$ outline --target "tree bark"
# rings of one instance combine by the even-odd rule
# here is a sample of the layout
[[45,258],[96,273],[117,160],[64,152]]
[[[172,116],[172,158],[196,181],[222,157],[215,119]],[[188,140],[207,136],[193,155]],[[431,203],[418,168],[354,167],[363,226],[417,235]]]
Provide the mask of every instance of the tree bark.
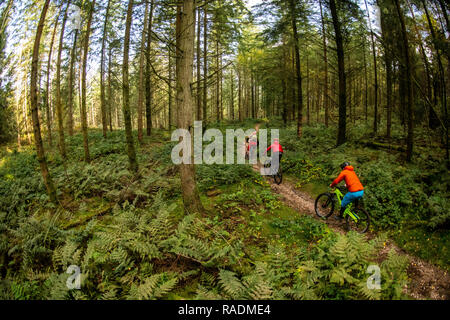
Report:
[[203,119],[206,123],[207,119],[207,1],[204,5],[203,29],[203,105],[202,103],[203,111]]
[[71,50],[71,54],[69,70],[68,89],[68,101],[67,105],[68,109],[68,118],[67,125],[70,137],[71,135],[72,137],[74,132],[73,129],[74,125],[73,116],[73,96],[74,74],[74,66],[76,58],[75,56],[76,50],[76,46],[78,35],[79,29],[75,30],[75,31],[72,49]]
[[339,88],[339,118],[338,131],[337,144],[338,146],[346,142],[346,83],[345,64],[343,44],[342,34],[341,27],[341,23],[338,16],[335,0],[330,0],[330,9],[332,17],[335,34],[335,38],[337,50],[338,66]]
[[86,78],[87,62],[89,46],[89,40],[91,29],[92,20],[94,11],[95,5],[96,0],[93,0],[91,4],[88,1],[88,5],[90,4],[88,21],[84,40],[83,59],[82,65],[81,84],[81,118],[83,137],[84,154],[84,158],[85,162],[90,162],[89,146],[88,137],[88,133],[87,129],[88,127],[87,123],[86,100]]
[[231,120],[234,120],[234,83],[233,70],[231,67],[230,72],[230,96],[231,101],[230,108],[230,114]]
[[133,138],[132,131],[131,115],[130,108],[129,85],[129,71],[128,67],[129,59],[130,34],[132,19],[133,6],[134,2],[133,0],[129,0],[128,5],[126,23],[126,27],[124,39],[124,51],[122,71],[123,71],[123,109],[125,128],[126,133],[127,151],[129,162],[129,167],[130,171],[137,172],[138,170],[138,165],[136,159],[136,155]]
[[51,123],[50,100],[50,77],[51,61],[53,49],[54,41],[56,33],[59,20],[60,13],[58,13],[57,17],[56,15],[55,23],[53,31],[49,50],[47,66],[47,78],[46,87],[45,102],[46,116],[47,132],[49,145],[51,146],[53,145],[52,132]]
[[39,56],[40,42],[45,22],[45,18],[48,10],[50,0],[46,0],[44,3],[36,33],[33,49],[31,69],[30,94],[31,112],[33,125],[35,145],[37,153],[37,158],[40,165],[41,172],[48,195],[53,204],[57,202],[56,190],[53,181],[49,172],[42,140],[39,120],[38,107],[38,101],[37,82],[38,74]]
[[410,60],[408,39],[407,35],[406,26],[403,13],[399,3],[399,0],[395,0],[397,12],[401,26],[402,46],[404,65],[406,80],[406,92],[407,102],[406,106],[408,131],[407,136],[407,143],[406,158],[407,162],[411,162],[412,158],[413,148],[413,116],[412,103],[413,105],[412,96],[412,88],[411,65]]
[[391,43],[392,45],[392,34],[389,33],[387,23],[388,23],[386,15],[383,10],[384,8],[380,6],[380,3],[377,4],[380,8],[381,29],[383,42],[384,52],[384,59],[386,71],[386,118],[387,122],[386,129],[386,136],[389,140],[391,138],[392,106],[392,56],[391,52],[392,48]]
[[144,59],[146,54],[145,45],[146,47],[145,40],[146,40],[145,36],[147,31],[148,11],[148,2],[146,2],[144,17],[144,25],[142,33],[141,44],[140,56],[139,61],[139,86],[138,91],[139,89],[138,98],[138,141],[141,143],[143,139],[143,114],[144,92]]
[[242,108],[242,91],[241,74],[239,66],[238,68],[238,111],[239,121],[243,121]]
[[[198,120],[202,120],[202,105],[201,84],[201,40],[200,42],[201,34],[201,11],[200,7],[197,7],[197,17],[198,15],[197,22],[197,51],[196,55],[197,63],[197,87],[196,85],[197,90],[196,95],[197,109],[196,115]],[[203,76],[206,77],[206,75]]]
[[[194,19],[195,10],[194,5],[194,0],[186,0],[177,4],[176,39],[176,59],[177,109],[178,116],[177,118],[178,128],[188,130],[192,127],[192,118],[193,108],[191,86],[193,79],[194,37],[195,30]],[[193,164],[193,156],[191,156],[191,164],[180,164],[180,170],[182,193],[185,211],[187,213],[204,212],[200,199],[196,184],[195,173],[195,168]]]
[[147,136],[151,136],[152,122],[152,95],[151,72],[151,54],[152,34],[153,14],[155,5],[154,0],[151,0],[150,7],[150,15],[148,20],[147,35],[146,61],[146,132]]
[[374,35],[371,24],[369,11],[367,3],[367,0],[364,0],[367,13],[368,23],[369,23],[369,27],[371,38],[372,50],[373,54],[374,72],[374,115],[373,130],[375,135],[377,134],[378,126],[378,83],[377,62],[375,46]]
[[65,161],[67,158],[65,143],[64,131],[63,122],[63,116],[61,98],[61,57],[62,53],[64,36],[66,23],[68,15],[68,9],[70,5],[71,1],[69,0],[66,7],[61,27],[58,54],[57,58],[56,81],[56,110],[58,122],[59,145],[59,149],[62,157]]
[[101,52],[101,56],[100,69],[101,67],[100,75],[101,107],[102,125],[102,129],[103,137],[106,138],[107,134],[106,108],[105,87],[104,81],[105,47],[107,31],[107,27],[109,15],[111,0],[108,0],[106,9],[105,18],[103,29],[102,45]]
[[302,80],[301,73],[300,57],[299,48],[299,41],[297,29],[296,13],[295,4],[294,0],[290,0],[290,11],[292,28],[294,45],[295,50],[296,70],[297,95],[298,102],[297,107],[297,136],[300,137],[302,136],[303,104]]
[[328,95],[329,97],[328,88],[328,68],[327,49],[326,36],[324,19],[322,9],[322,0],[319,1],[320,6],[320,10],[322,27],[323,46],[324,62],[324,92],[323,96],[324,101],[323,101],[325,112],[325,126],[328,127],[329,117],[329,104]]
[[[438,40],[433,26],[430,17],[425,1],[426,0],[422,0],[422,4],[423,4],[427,20],[432,37],[436,53],[439,70],[441,82],[441,99],[442,107],[445,119],[444,121],[445,129],[446,158],[447,162],[447,166],[450,167],[449,154],[449,143],[448,120],[448,116],[446,91],[446,87],[445,74],[441,58],[439,45],[438,44]],[[448,62],[450,66],[450,58],[448,58]],[[450,55],[448,52],[447,51],[447,55]]]
[[112,132],[113,131],[112,122],[112,105],[113,100],[112,85],[111,80],[112,82],[112,57],[113,59],[112,50],[112,46],[110,43],[109,47],[109,51],[108,68],[108,103],[109,121],[110,131]]

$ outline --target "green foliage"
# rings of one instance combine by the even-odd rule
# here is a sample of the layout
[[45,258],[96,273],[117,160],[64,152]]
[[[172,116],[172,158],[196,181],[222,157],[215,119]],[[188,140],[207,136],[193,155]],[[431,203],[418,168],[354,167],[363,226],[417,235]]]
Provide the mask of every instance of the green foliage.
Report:
[[[64,167],[57,153],[49,153],[50,169],[59,188],[64,207],[55,208],[48,204],[33,152],[7,153],[0,167],[0,175],[5,178],[0,186],[1,197],[0,228],[0,271],[7,276],[0,286],[0,296],[9,299],[168,299],[177,298],[216,299],[359,299],[402,298],[402,288],[406,282],[405,262],[392,253],[381,265],[383,283],[381,291],[366,290],[367,266],[373,263],[377,241],[369,242],[355,234],[337,235],[322,223],[309,217],[292,215],[296,213],[285,206],[270,189],[266,181],[248,166],[197,166],[197,177],[201,191],[214,190],[219,192],[204,199],[208,211],[202,215],[184,215],[180,206],[180,187],[176,169],[170,162],[171,144],[164,144],[138,149],[141,176],[135,177],[129,173],[125,151],[114,146],[123,144],[123,133],[111,134],[111,142],[103,139],[99,131],[90,133],[94,158],[90,164],[81,163],[77,155],[82,144],[80,134],[68,139],[69,158]],[[325,181],[343,157],[320,163],[301,151],[291,156],[287,149],[285,168],[292,164],[287,170],[305,183]],[[81,268],[81,290],[69,290],[65,284],[69,276],[66,271],[71,264]],[[367,168],[365,164],[357,168],[373,177],[391,169],[380,164]],[[404,172],[400,168],[393,176],[384,175],[384,179],[399,180]],[[314,139],[321,140],[320,129],[310,128],[304,134],[318,135]],[[358,153],[357,158],[371,161],[370,156]],[[399,201],[408,202],[406,190]],[[12,188],[17,188],[18,196],[7,192]],[[380,197],[391,196],[380,191]],[[405,183],[412,184],[411,180],[405,179]]]
[[[343,299],[382,299],[404,298],[402,290],[406,280],[406,271],[407,261],[403,258],[391,252],[388,259],[381,264],[381,289],[368,289],[367,284],[368,275],[366,271],[368,265],[378,265],[372,262],[375,254],[375,242],[370,243],[364,240],[362,235],[351,232],[347,235],[334,234],[320,242],[314,249],[313,258],[302,263],[298,269],[295,288],[292,294],[298,298]],[[393,282],[394,276],[398,281]]]
[[247,166],[243,165],[233,165],[233,166],[222,164],[224,165],[208,165],[205,164],[197,166],[196,173],[198,183],[201,190],[206,190],[214,187],[220,185],[234,184],[248,178],[255,177],[257,176],[252,169]]

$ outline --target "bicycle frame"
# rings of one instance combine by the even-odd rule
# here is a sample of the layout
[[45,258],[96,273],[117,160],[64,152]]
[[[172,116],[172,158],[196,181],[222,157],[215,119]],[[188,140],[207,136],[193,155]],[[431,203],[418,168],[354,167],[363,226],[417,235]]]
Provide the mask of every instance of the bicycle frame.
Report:
[[[344,219],[346,215],[348,215],[356,222],[358,222],[359,218],[356,213],[352,212],[353,203],[350,203],[346,208],[343,214]],[[336,196],[339,206],[339,209],[341,206],[342,198],[344,197],[343,193],[337,188],[335,188],[335,190],[333,192]]]

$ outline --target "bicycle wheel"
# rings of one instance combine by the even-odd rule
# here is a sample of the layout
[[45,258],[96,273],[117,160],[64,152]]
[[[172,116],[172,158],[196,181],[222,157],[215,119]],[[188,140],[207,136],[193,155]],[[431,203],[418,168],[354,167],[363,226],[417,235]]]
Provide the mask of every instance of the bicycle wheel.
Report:
[[274,178],[274,180],[277,185],[280,185],[282,182],[282,175],[279,171],[277,174],[273,176]]
[[316,198],[315,203],[315,211],[317,215],[318,216],[322,218],[327,218],[333,214],[335,205],[333,199],[333,195],[329,193],[322,193]]
[[353,214],[358,218],[356,222],[350,215],[346,215],[346,222],[347,230],[351,230],[355,231],[359,233],[364,233],[369,229],[370,223],[370,216],[366,210],[362,208],[356,208],[352,210]]

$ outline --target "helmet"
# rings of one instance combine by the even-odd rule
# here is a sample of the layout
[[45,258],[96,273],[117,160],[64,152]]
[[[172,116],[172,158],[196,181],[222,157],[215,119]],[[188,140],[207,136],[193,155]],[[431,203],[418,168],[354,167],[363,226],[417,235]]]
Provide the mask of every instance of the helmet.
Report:
[[350,164],[350,163],[346,161],[347,162],[342,163],[340,166],[342,170],[347,166],[351,165]]
[[275,142],[279,142],[279,139],[278,138],[274,138],[273,141]]

